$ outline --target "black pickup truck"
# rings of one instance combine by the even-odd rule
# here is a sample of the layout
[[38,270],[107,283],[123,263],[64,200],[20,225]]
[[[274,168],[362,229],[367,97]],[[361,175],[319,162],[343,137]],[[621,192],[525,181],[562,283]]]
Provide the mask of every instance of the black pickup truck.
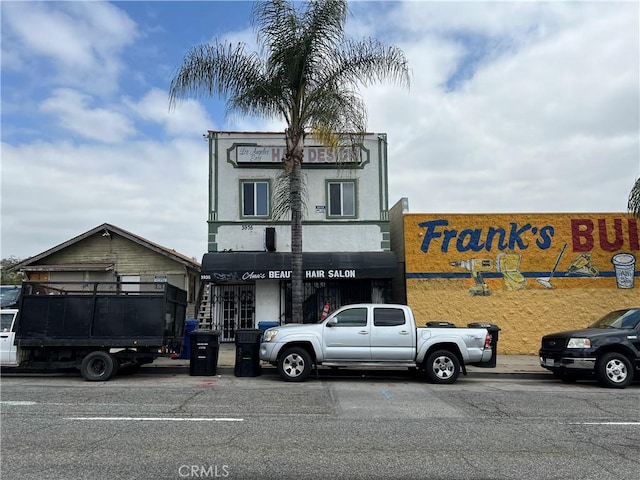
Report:
[[640,307],[612,311],[585,329],[549,334],[542,338],[540,352],[540,365],[554,373],[554,375],[564,381],[572,381],[586,374],[596,377],[602,386],[613,388],[626,388],[635,378],[640,380]]

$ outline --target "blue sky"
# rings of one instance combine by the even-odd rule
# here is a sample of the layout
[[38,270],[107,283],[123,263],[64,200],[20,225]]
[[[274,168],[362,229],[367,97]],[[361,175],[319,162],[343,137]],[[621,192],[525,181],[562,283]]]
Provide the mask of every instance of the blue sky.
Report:
[[[349,37],[373,36],[403,48],[409,60],[413,82],[409,91],[383,84],[361,91],[369,109],[369,130],[389,134],[390,203],[407,196],[411,212],[438,213],[549,212],[625,212],[629,190],[640,173],[640,15],[638,2],[373,2],[352,2],[348,28]],[[250,20],[252,2],[189,2],[19,2],[1,1],[1,188],[1,256],[24,258],[40,253],[102,223],[111,223],[199,260],[206,249],[207,189],[207,147],[201,135],[208,130],[282,130],[283,124],[277,120],[225,119],[222,99],[189,99],[169,112],[167,87],[188,48],[219,38],[256,46]]]

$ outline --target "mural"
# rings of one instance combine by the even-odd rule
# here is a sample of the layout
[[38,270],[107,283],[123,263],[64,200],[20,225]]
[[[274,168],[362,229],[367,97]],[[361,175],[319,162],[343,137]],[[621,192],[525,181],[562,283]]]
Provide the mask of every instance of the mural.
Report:
[[633,289],[640,285],[640,261],[640,238],[639,221],[624,214],[488,214],[465,215],[461,214],[443,215],[406,214],[404,218],[406,279],[466,279],[465,287],[472,296],[489,296],[494,289],[512,292],[528,289],[583,288],[606,288]]

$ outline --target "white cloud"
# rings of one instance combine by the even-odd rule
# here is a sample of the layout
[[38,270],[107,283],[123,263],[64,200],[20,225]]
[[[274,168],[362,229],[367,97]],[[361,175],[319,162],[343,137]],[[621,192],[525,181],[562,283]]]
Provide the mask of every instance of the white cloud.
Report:
[[147,93],[139,102],[129,100],[126,102],[139,118],[161,124],[169,136],[187,136],[192,137],[211,129],[215,128],[215,123],[208,115],[206,110],[200,102],[190,99],[180,100],[173,109],[169,110],[169,101],[168,92],[155,88]]
[[90,108],[91,97],[70,89],[56,89],[52,96],[42,102],[39,109],[43,113],[53,115],[60,127],[89,139],[107,143],[123,141],[135,133],[135,128],[132,122],[124,115],[115,111],[103,108]]
[[34,73],[33,64],[40,58],[50,62],[55,74],[53,79],[41,78],[41,82],[55,81],[82,87],[91,92],[108,91],[115,89],[118,76],[124,68],[119,56],[125,47],[136,39],[136,25],[124,12],[113,5],[103,2],[2,2],[3,43],[2,48],[3,57],[8,54],[9,63],[3,65]]
[[[2,143],[2,257],[13,255],[23,257],[39,253],[106,221],[187,255],[200,259],[206,248],[206,236],[207,196],[206,192],[207,158],[206,142],[176,140],[166,142],[140,142],[116,145],[74,145],[64,142],[40,143],[18,146]],[[20,245],[15,244],[16,238],[20,238]]]
[[[372,130],[389,133],[390,197],[392,203],[406,196],[414,212],[624,211],[634,176],[639,175],[640,159],[638,4],[619,4],[497,3],[474,5],[431,3],[408,2],[409,15],[401,16],[406,26],[402,45],[408,55],[414,78],[410,93],[389,87],[374,87],[365,91]],[[445,91],[446,80],[464,59],[464,46],[459,37],[466,28],[504,37],[501,41],[515,45],[494,54],[490,52],[472,75],[450,92]]]

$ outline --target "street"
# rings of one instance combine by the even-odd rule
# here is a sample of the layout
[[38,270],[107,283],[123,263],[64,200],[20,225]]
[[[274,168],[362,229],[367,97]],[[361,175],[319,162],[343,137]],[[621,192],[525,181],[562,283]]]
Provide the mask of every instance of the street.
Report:
[[640,444],[640,386],[637,382],[625,390],[604,389],[591,382],[565,384],[553,379],[463,377],[456,385],[434,386],[407,374],[374,376],[365,371],[338,376],[325,376],[300,384],[283,382],[272,374],[240,379],[231,375],[203,377],[153,372],[94,383],[85,382],[78,375],[3,375],[0,386],[2,478],[21,479],[169,479],[194,478],[265,479],[387,479],[637,479]]

